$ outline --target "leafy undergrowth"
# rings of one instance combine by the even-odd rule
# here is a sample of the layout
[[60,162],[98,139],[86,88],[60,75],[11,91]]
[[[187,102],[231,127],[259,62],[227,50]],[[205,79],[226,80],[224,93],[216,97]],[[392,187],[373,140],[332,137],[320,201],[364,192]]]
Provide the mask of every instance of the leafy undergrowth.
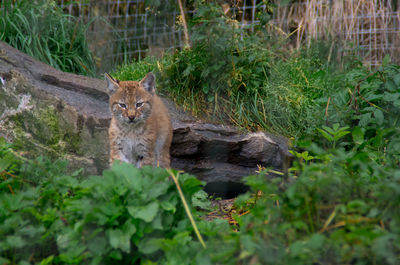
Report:
[[50,162],[43,158],[24,160],[3,140],[0,144],[0,260],[0,264],[116,264],[348,264],[399,264],[400,260],[400,123],[400,67],[388,64],[387,58],[382,67],[373,73],[361,67],[349,71],[342,80],[345,88],[334,91],[325,103],[327,111],[322,114],[327,124],[296,142],[292,152],[295,158],[287,176],[271,178],[267,170],[245,179],[252,191],[238,197],[233,208],[216,210],[229,217],[229,222],[221,218],[207,218],[199,207],[211,212],[199,181],[188,175],[180,175],[179,181],[205,243],[205,249],[201,244],[190,221],[185,212],[183,204],[168,171],[150,168],[139,170],[127,164],[117,164],[99,176],[81,178],[79,172],[69,175],[65,174],[66,163],[62,161]]
[[[139,170],[128,164],[115,164],[101,176],[95,176],[79,179],[79,172],[69,175],[65,174],[66,163],[61,161],[50,164],[44,158],[28,161],[21,161],[3,140],[2,140],[0,167],[3,179],[0,185],[0,264],[26,263],[61,264],[78,264],[82,263],[101,264],[133,264],[149,262],[165,262],[172,260],[177,264],[188,264],[192,256],[173,257],[176,248],[184,250],[190,247],[194,249],[202,248],[200,244],[192,239],[192,226],[187,218],[176,187],[165,170],[149,167]],[[188,174],[179,175],[179,182],[189,203],[194,199],[200,202],[202,197],[201,182]],[[38,171],[43,178],[32,180],[31,176],[37,175]],[[186,245],[188,241],[192,242],[190,246]]]

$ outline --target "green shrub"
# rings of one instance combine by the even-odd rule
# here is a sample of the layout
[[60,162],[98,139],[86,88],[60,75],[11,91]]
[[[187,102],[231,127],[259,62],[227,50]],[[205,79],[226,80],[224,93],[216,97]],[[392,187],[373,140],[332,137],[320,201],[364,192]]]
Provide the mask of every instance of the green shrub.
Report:
[[[266,32],[259,30],[254,34],[239,26],[237,21],[227,18],[218,4],[200,4],[191,21],[191,29],[192,48],[165,55],[161,60],[147,59],[120,67],[115,74],[123,80],[136,79],[145,74],[141,69],[157,71],[159,89],[185,109],[191,111],[194,115],[213,120],[217,120],[230,123],[252,131],[261,129],[282,134],[291,137],[298,137],[312,131],[322,123],[324,107],[320,103],[322,97],[330,93],[337,85],[333,62],[327,64],[326,45],[316,42],[310,48],[295,52],[282,51],[281,47],[283,40],[275,39]],[[274,47],[271,43],[277,43]]]
[[[247,215],[235,216],[240,228],[238,233],[218,232],[212,244],[226,246],[219,251],[212,250],[209,254],[212,261],[223,264],[322,264],[397,264],[400,259],[400,211],[398,205],[400,198],[400,152],[393,146],[400,146],[400,131],[397,123],[400,106],[398,99],[400,87],[397,83],[400,76],[399,66],[385,64],[374,73],[362,68],[356,68],[341,77],[352,84],[351,90],[346,83],[340,90],[331,95],[334,105],[329,111],[329,122],[341,122],[328,126],[322,126],[316,134],[307,136],[296,144],[298,151],[292,151],[296,158],[287,180],[275,177],[267,181],[269,173],[267,169],[263,174],[247,177],[245,183],[251,187],[252,192],[241,196],[235,201],[238,206],[250,211]],[[347,93],[348,97],[341,101],[341,93]],[[338,114],[334,106],[341,110]],[[378,114],[381,110],[383,117]]]
[[[173,262],[177,264],[188,264],[191,259],[196,256],[196,249],[201,247],[200,243],[193,239],[192,227],[187,217],[174,183],[169,178],[169,174],[163,169],[146,167],[140,170],[128,164],[115,164],[111,169],[104,171],[103,176],[94,176],[79,180],[79,171],[71,175],[66,175],[64,165],[49,165],[43,159],[21,162],[19,158],[15,157],[9,146],[2,141],[0,147],[0,162],[3,179],[0,184],[0,260],[2,264],[26,262],[43,262],[59,264],[71,264],[86,263],[97,264],[102,263],[111,264],[117,262],[123,264]],[[179,176],[179,183],[191,206],[192,197],[201,189],[201,182],[189,175],[185,174]],[[19,174],[15,175],[11,171],[15,173],[23,171],[24,175],[41,173],[43,177],[34,184]],[[175,256],[176,248],[187,251],[187,255]]]
[[86,31],[87,25],[78,19],[63,13],[61,9],[57,7],[54,1],[41,0],[37,1],[24,0],[22,1],[17,1],[11,6],[12,1],[6,1],[1,11],[0,24],[0,40],[4,41],[25,53],[62,71],[94,76],[95,74],[95,66],[86,41]]
[[157,73],[158,71],[157,67],[158,59],[157,59],[153,57],[145,57],[145,58],[138,61],[135,61],[128,64],[118,66],[112,74],[113,77],[119,80],[141,80],[148,72],[152,72]]

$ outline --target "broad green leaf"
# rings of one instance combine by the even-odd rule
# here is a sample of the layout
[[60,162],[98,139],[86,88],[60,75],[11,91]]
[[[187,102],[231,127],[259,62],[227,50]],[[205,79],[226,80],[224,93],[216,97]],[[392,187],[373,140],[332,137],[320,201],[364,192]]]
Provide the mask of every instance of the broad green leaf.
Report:
[[201,181],[192,176],[188,174],[184,174],[180,175],[179,181],[181,185],[183,191],[187,194],[191,195],[200,190],[203,184]]
[[198,254],[197,256],[196,254],[196,258],[194,264],[209,265],[216,264],[211,261],[209,256],[205,255]]
[[398,87],[400,87],[400,73],[399,73],[395,75],[393,79],[393,80]]
[[192,205],[193,207],[197,207],[206,210],[211,210],[211,203],[209,199],[208,200],[208,195],[205,191],[201,190],[192,195]]
[[346,131],[351,127],[347,126],[345,126],[340,128],[336,131],[341,132]]
[[336,141],[340,139],[344,136],[350,133],[349,131],[339,131],[335,133],[334,140]]
[[166,211],[171,211],[173,214],[176,210],[176,204],[171,203],[173,202],[167,201],[161,201],[160,204],[161,208],[165,210]]
[[149,198],[153,198],[155,199],[162,195],[167,193],[168,190],[171,185],[171,183],[169,182],[158,182],[157,185],[152,185],[152,187],[148,190],[149,196]]
[[383,98],[385,101],[392,102],[398,100],[400,96],[400,93],[393,93],[385,92]]
[[[132,165],[133,164],[125,163],[117,163],[117,162],[113,164],[111,169],[114,174],[118,177],[119,177],[123,178],[126,182],[128,186],[128,187],[125,188],[132,188],[136,191],[142,191],[142,183],[143,179],[142,179],[140,170]],[[124,188],[121,192],[125,192]]]
[[26,245],[26,241],[21,238],[23,237],[17,236],[9,235],[11,236],[7,236],[6,241],[6,242],[10,247],[15,248],[20,248]]
[[6,154],[2,157],[0,159],[0,172],[1,172],[7,169],[12,163],[14,158],[12,154],[6,153],[8,154]]
[[116,203],[109,201],[110,202],[106,202],[102,205],[100,207],[101,212],[108,216],[109,217],[116,217],[121,215],[123,211],[123,207],[121,205],[117,205]]
[[160,245],[163,240],[162,238],[143,238],[145,239],[141,240],[138,246],[139,251],[145,254],[150,254],[160,249]]
[[332,142],[334,139],[332,136],[325,131],[321,129],[317,128],[317,130],[321,133],[323,137],[327,139],[328,141]]
[[120,251],[116,250],[113,250],[109,255],[109,257],[116,260],[120,260],[122,259],[122,255]]
[[144,220],[146,222],[150,222],[154,219],[157,214],[159,207],[159,206],[158,202],[155,201],[145,206],[129,206],[127,207],[128,211],[132,217]]
[[382,66],[386,67],[387,66],[388,66],[391,60],[390,55],[388,54],[386,54],[383,59]]
[[373,241],[372,248],[371,248],[374,254],[382,259],[387,261],[387,264],[398,264],[399,259],[398,255],[398,251],[395,250],[399,248],[394,247],[394,242],[398,242],[399,240],[398,236],[395,234],[391,234],[387,233],[382,236],[379,237]]
[[45,265],[52,264],[53,258],[54,260],[54,255],[52,255],[44,259],[40,262],[40,265]]
[[362,214],[366,212],[367,211],[369,207],[368,206],[364,201],[360,200],[351,200],[347,205],[347,210],[350,214],[350,212],[354,212]]
[[305,159],[305,161],[308,156],[308,151],[303,151],[305,152],[301,152],[303,153],[301,154],[303,159]]
[[153,230],[162,230],[164,229],[163,225],[163,221],[164,221],[161,214],[157,214],[151,223],[151,226]]
[[354,143],[358,144],[359,145],[363,143],[364,141],[364,135],[360,127],[359,128],[358,126],[354,128],[352,132],[352,136]]
[[340,125],[338,124],[340,123],[335,123],[335,125],[334,123],[332,127],[334,131],[337,131],[338,130]]
[[307,243],[307,246],[312,250],[322,249],[324,244],[325,238],[322,234],[313,234],[309,239]]
[[105,251],[107,246],[107,242],[106,238],[102,235],[101,236],[97,236],[88,240],[87,244],[88,248],[94,255],[101,256],[104,252]]
[[289,255],[293,257],[295,257],[302,254],[304,251],[305,247],[305,243],[301,241],[297,241],[293,243],[292,243],[289,248]]
[[305,161],[309,161],[313,159],[314,159],[314,157],[310,155],[309,155],[308,151],[306,151],[302,153],[302,157]]
[[302,154],[293,150],[289,150],[289,152],[293,155],[298,158],[302,158]]
[[86,246],[79,242],[75,242],[74,244],[70,244],[70,245],[67,251],[63,252],[59,255],[60,260],[63,261],[68,264],[72,264],[81,263],[82,257],[83,259],[82,253],[86,250]]
[[386,89],[392,92],[396,92],[398,89],[398,85],[396,85],[396,83],[394,81],[390,80],[388,80],[385,85]]
[[[327,126],[323,125],[322,126],[323,130],[324,130],[330,134],[333,135],[335,132],[336,131],[331,128]],[[334,124],[337,125],[339,124]]]
[[374,112],[374,116],[378,125],[382,125],[384,121],[384,116],[383,112],[379,109],[376,109]]
[[371,113],[367,113],[360,115],[360,117],[359,126],[364,127],[368,125],[371,121]]
[[136,226],[132,221],[131,219],[128,219],[124,224],[122,227],[122,231],[130,237],[134,234],[135,234],[137,230]]
[[384,139],[382,130],[378,130],[380,131],[377,131],[376,136],[372,139],[372,143],[374,147],[378,147],[382,145],[384,143]]
[[130,252],[130,236],[125,233],[121,230],[117,229],[114,230],[112,229],[106,231],[107,236],[110,244],[114,249],[120,249],[125,252],[128,253]]

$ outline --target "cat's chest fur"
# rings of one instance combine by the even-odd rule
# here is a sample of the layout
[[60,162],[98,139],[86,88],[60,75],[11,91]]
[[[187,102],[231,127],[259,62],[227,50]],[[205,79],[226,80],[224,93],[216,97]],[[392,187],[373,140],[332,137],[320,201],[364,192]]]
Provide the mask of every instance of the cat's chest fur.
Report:
[[139,160],[143,159],[143,157],[149,151],[147,147],[149,142],[146,138],[144,132],[144,125],[131,128],[118,128],[114,131],[116,131],[117,139],[116,143],[118,146],[118,148],[125,157],[129,163],[137,164]]

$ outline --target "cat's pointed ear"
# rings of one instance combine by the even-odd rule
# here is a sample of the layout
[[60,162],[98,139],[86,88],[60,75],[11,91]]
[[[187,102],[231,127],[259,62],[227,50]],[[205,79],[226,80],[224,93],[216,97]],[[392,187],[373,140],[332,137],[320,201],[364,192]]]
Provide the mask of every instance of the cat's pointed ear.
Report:
[[104,74],[106,81],[107,79],[107,90],[108,94],[113,94],[119,87],[119,80],[114,79],[110,74],[106,73]]
[[147,91],[152,94],[154,94],[156,89],[155,86],[156,85],[154,73],[150,72],[140,81],[140,85]]

